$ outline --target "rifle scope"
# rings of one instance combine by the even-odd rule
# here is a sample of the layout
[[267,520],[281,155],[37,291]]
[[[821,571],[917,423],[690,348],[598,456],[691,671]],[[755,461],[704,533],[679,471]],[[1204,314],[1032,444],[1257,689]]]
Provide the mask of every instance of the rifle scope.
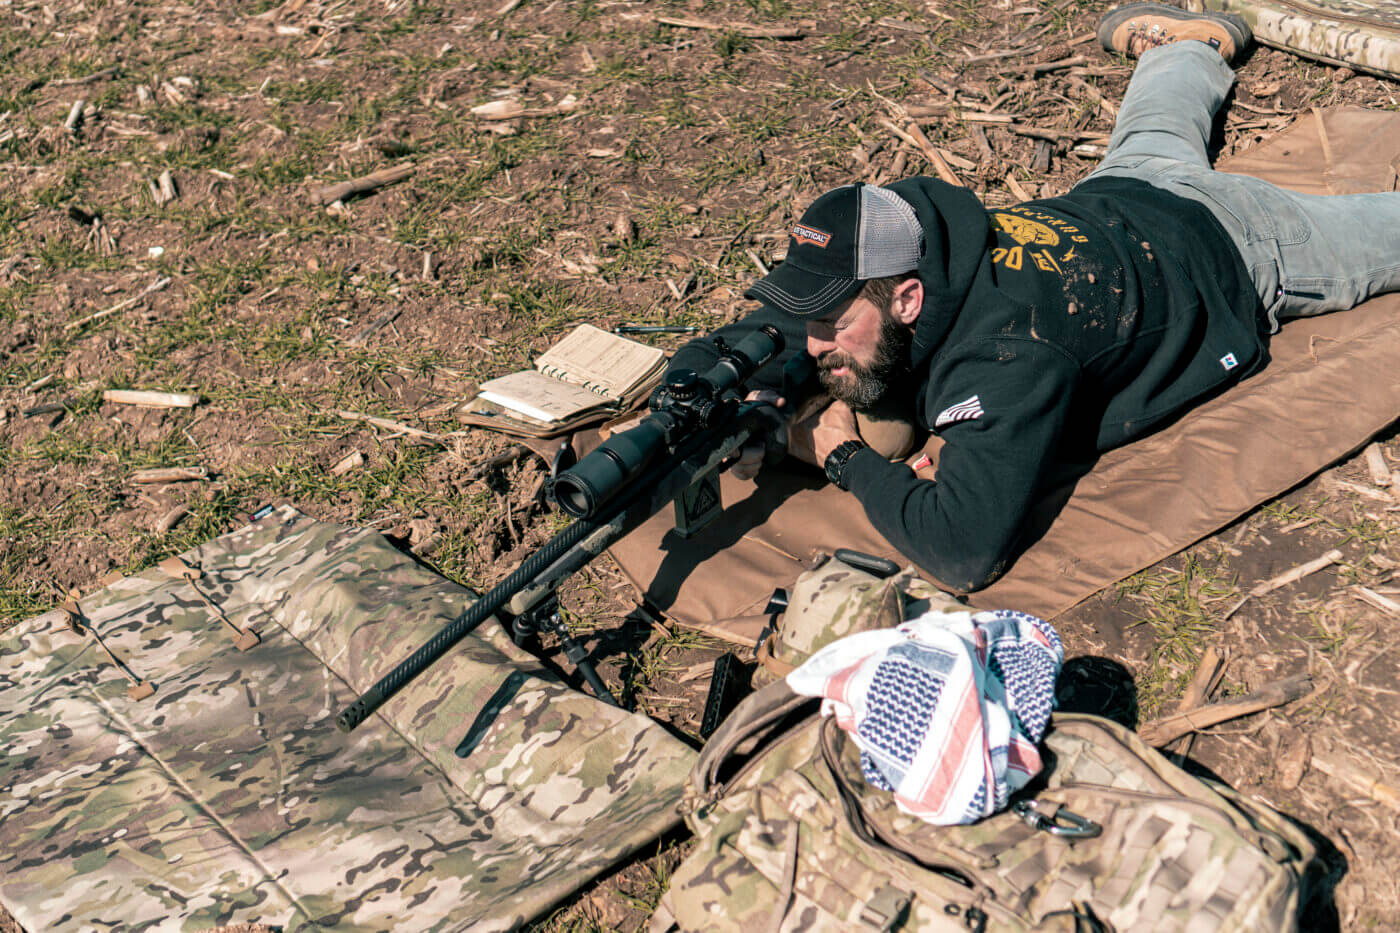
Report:
[[760,368],[781,352],[785,342],[780,332],[770,325],[764,325],[731,347],[718,337],[713,339],[720,354],[718,361],[702,376],[689,369],[674,370],[649,398],[650,413],[637,426],[613,436],[554,480],[552,494],[564,512],[579,518],[589,518],[626,486],[648,463],[695,431],[715,427],[733,416],[739,401],[736,390]]

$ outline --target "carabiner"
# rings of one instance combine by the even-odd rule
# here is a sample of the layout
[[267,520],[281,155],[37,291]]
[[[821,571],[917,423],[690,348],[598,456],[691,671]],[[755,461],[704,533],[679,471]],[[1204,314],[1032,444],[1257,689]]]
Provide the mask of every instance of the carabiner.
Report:
[[1098,837],[1102,832],[1102,827],[1094,821],[1074,813],[1063,807],[1058,807],[1053,814],[1048,815],[1040,811],[1036,800],[1022,800],[1016,802],[1012,808],[1013,812],[1032,828],[1066,839],[1084,839]]

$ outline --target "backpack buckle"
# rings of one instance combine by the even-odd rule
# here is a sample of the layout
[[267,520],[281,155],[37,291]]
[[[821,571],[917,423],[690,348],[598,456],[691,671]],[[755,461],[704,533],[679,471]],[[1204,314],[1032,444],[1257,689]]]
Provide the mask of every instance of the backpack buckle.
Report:
[[867,902],[862,906],[859,917],[861,923],[884,933],[889,933],[900,923],[912,900],[912,895],[889,884],[885,884],[875,892]]
[[1040,811],[1037,800],[1021,800],[1012,805],[1012,811],[1032,828],[1061,838],[1072,839],[1084,839],[1097,837],[1103,832],[1100,824],[1060,806],[1051,814]]

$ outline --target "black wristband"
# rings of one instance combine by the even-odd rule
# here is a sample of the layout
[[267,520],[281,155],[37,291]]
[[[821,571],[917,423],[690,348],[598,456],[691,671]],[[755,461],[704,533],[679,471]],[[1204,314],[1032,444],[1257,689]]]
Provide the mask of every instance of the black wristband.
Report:
[[848,462],[858,451],[867,448],[867,444],[859,440],[849,440],[843,442],[833,449],[824,462],[824,470],[829,480],[840,489],[848,491],[850,486],[844,481],[844,475]]

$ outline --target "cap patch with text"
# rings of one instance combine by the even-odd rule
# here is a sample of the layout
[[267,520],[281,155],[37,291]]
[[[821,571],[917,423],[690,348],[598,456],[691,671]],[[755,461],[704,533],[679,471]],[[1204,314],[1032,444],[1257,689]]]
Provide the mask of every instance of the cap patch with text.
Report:
[[793,238],[799,242],[809,242],[818,247],[825,248],[831,239],[831,234],[800,223],[794,226],[791,234]]

